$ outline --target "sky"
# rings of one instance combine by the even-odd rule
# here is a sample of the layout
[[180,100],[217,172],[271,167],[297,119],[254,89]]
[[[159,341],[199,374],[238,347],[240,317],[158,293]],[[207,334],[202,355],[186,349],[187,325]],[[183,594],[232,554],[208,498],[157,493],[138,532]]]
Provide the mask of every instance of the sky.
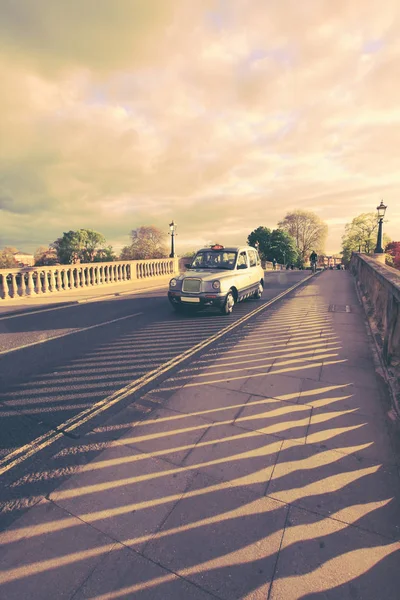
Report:
[[226,245],[245,243],[249,233],[260,225],[274,228],[287,212],[300,208],[316,213],[329,225],[326,253],[340,252],[344,225],[361,213],[375,211],[382,198],[388,207],[383,230],[394,240],[400,240],[400,4],[397,0],[153,0],[0,0],[0,247],[11,245],[27,253],[50,243],[70,229],[89,228],[103,233],[116,250],[129,243],[129,231],[143,225],[154,225],[168,232],[171,219],[177,223],[176,249],[179,254],[213,241]]

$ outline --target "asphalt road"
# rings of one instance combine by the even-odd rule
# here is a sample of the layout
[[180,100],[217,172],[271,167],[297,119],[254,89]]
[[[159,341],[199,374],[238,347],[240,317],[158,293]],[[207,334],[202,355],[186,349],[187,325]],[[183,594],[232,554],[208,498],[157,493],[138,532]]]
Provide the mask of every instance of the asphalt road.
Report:
[[[172,309],[166,297],[166,290],[149,292],[53,310],[0,318],[0,462],[38,438],[63,426],[68,420],[76,418],[84,411],[199,343],[209,338],[293,285],[308,276],[309,272],[295,271],[289,272],[266,273],[266,287],[261,301],[251,299],[236,305],[232,315],[224,316],[216,312],[201,312],[194,315],[178,315]],[[38,454],[25,465],[13,468],[2,476],[6,486],[14,490],[13,494],[0,495],[1,511],[6,505],[6,513],[13,506],[12,495],[19,499],[16,481],[26,480],[38,460],[47,460]],[[36,497],[31,486],[27,503]],[[67,444],[73,441],[73,434],[62,441]],[[102,419],[106,420],[108,414],[103,412]]]

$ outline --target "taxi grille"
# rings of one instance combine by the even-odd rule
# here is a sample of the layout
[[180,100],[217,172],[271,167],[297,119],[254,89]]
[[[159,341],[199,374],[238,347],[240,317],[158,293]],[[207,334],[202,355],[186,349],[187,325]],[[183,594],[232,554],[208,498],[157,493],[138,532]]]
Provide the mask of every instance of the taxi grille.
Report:
[[200,279],[190,278],[185,278],[183,282],[182,291],[184,292],[195,293],[199,293],[200,291],[201,285],[201,281]]

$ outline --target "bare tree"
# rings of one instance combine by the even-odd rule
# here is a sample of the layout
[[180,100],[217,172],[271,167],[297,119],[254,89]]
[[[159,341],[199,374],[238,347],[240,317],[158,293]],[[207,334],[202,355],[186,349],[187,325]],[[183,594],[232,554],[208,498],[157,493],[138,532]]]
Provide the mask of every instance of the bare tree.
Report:
[[305,261],[308,259],[308,255],[314,250],[319,254],[323,251],[328,231],[327,224],[322,221],[317,215],[311,212],[303,210],[296,210],[287,214],[283,220],[278,223],[279,228],[286,230],[288,234],[294,238],[298,252],[302,260]]
[[131,235],[132,244],[129,246],[124,247],[121,253],[121,259],[126,260],[133,260],[159,258],[164,258],[168,255],[167,250],[165,245],[166,235],[162,230],[154,226],[141,226],[136,229],[132,230]]

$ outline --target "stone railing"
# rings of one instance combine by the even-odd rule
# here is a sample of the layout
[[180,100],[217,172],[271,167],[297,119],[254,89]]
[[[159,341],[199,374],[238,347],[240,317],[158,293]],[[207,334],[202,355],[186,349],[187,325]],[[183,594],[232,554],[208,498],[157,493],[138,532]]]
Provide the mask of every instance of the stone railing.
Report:
[[12,300],[28,296],[37,296],[41,294],[58,293],[76,289],[88,288],[96,286],[120,283],[174,274],[178,272],[178,259],[155,259],[151,260],[121,261],[102,263],[89,263],[40,267],[29,267],[6,269],[0,269],[0,300]]
[[369,315],[377,331],[375,337],[380,345],[382,358],[395,384],[396,393],[400,392],[399,378],[400,374],[400,272],[379,262],[370,256],[363,254],[353,253],[350,263],[350,269],[355,277],[360,288],[368,303]]

